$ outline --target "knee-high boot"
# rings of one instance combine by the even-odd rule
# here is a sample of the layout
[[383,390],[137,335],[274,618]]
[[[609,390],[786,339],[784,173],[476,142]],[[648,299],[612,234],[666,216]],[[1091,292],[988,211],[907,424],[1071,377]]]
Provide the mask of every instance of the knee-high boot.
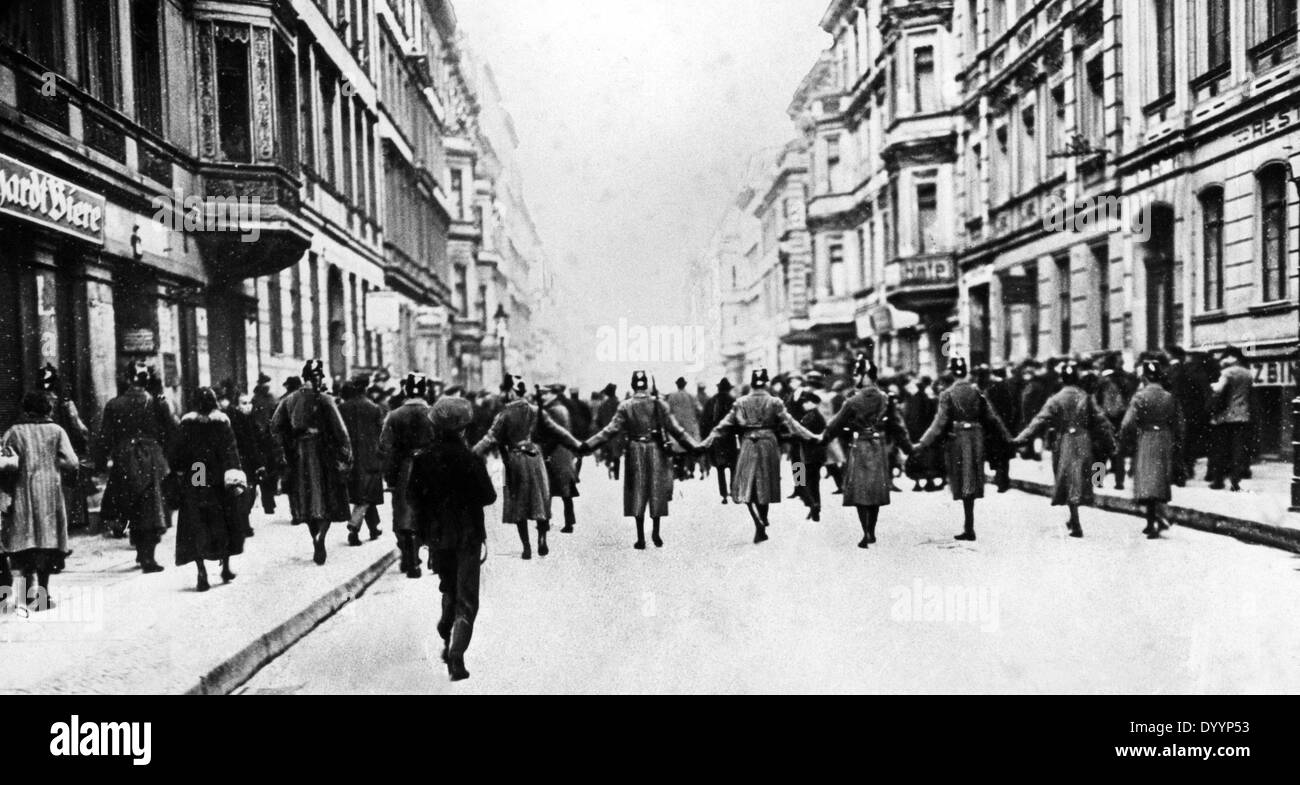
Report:
[[472,625],[468,620],[462,618],[455,621],[452,628],[447,660],[449,675],[452,681],[457,681],[468,679],[470,675],[465,666],[464,657],[472,636]]

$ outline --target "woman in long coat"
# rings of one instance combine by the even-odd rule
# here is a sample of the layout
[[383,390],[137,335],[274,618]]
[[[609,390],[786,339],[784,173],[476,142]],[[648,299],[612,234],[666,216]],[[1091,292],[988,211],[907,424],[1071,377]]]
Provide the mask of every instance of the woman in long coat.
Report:
[[876,386],[878,371],[874,363],[866,357],[860,357],[855,368],[859,389],[845,404],[831,421],[822,437],[822,442],[830,442],[842,434],[854,439],[849,454],[843,481],[843,506],[856,507],[863,535],[858,547],[865,549],[876,542],[876,527],[880,507],[891,504],[890,440],[906,452],[911,452],[911,442],[902,418],[888,396]]
[[780,453],[778,435],[783,434],[809,442],[816,442],[819,438],[794,420],[778,397],[768,391],[769,377],[766,368],[752,372],[751,382],[752,392],[739,399],[731,410],[700,446],[708,450],[719,440],[735,435],[741,441],[732,486],[732,497],[735,502],[746,504],[755,528],[754,544],[768,540],[766,530],[770,524],[768,516],[770,505],[781,502]]
[[522,559],[530,560],[532,553],[527,526],[529,520],[535,520],[538,533],[538,554],[543,557],[549,554],[547,535],[551,516],[549,480],[538,440],[540,430],[548,430],[571,450],[580,450],[580,443],[547,414],[526,399],[527,387],[521,378],[509,375],[501,387],[505,404],[496,417],[489,431],[472,450],[481,457],[494,447],[501,451],[504,469],[504,483],[502,511],[503,523],[516,526],[523,548]]
[[[739,450],[738,442],[734,436],[728,436],[717,440],[709,450],[709,457],[713,467],[717,469],[717,477],[718,491],[723,505],[729,502],[729,484],[726,471],[730,470],[733,481]],[[736,398],[732,395],[733,386],[728,379],[724,378],[719,381],[716,394],[705,404],[701,420],[702,432],[709,433],[726,417],[734,406]]]
[[[399,569],[410,578],[420,578],[422,574],[419,555],[420,542],[427,539],[413,509],[408,491],[414,459],[434,442],[434,431],[430,407],[426,398],[428,390],[426,376],[409,372],[400,385],[404,401],[386,416],[381,433],[379,452],[392,493],[393,513],[393,527],[401,555]],[[378,528],[371,528],[371,539],[378,537]]]
[[163,568],[156,561],[155,550],[167,525],[162,488],[168,469],[164,450],[175,427],[168,408],[160,405],[144,388],[149,382],[149,369],[138,363],[133,366],[126,391],[106,404],[102,417],[100,448],[113,461],[100,510],[105,519],[118,521],[121,526],[129,526],[131,544],[137,548],[137,561],[145,573],[161,572]]
[[1177,400],[1164,386],[1166,382],[1164,370],[1158,362],[1147,359],[1142,366],[1143,386],[1131,399],[1120,429],[1120,443],[1134,445],[1133,482],[1134,499],[1147,508],[1147,524],[1143,533],[1151,539],[1159,538],[1161,530],[1169,528],[1160,515],[1162,506],[1171,500],[1171,486],[1179,469],[1185,433],[1183,416]]
[[[1080,369],[1074,361],[1066,361],[1061,370],[1062,389],[1050,397],[1030,423],[1014,440],[1017,445],[1027,445],[1037,436],[1051,429],[1056,435],[1052,450],[1055,479],[1052,506],[1069,506],[1070,516],[1067,525],[1073,538],[1083,537],[1078,511],[1079,505],[1091,505],[1095,498],[1094,481],[1104,479],[1106,465],[1114,451],[1114,434],[1110,422],[1080,385]],[[1100,454],[1094,454],[1094,439],[1099,446]]]
[[[578,487],[577,455],[556,432],[545,430],[539,433],[539,445],[542,450],[547,473],[551,497],[562,499],[564,518],[562,533],[573,533],[576,519],[573,499],[580,495]],[[563,395],[565,389],[563,385],[553,385],[544,392],[544,411],[565,431],[572,432],[572,420],[569,408],[564,404]]]
[[352,457],[351,443],[344,423],[333,398],[326,392],[323,362],[313,359],[305,365],[301,386],[282,400],[272,418],[272,428],[282,444],[287,464],[285,476],[294,526],[306,523],[313,542],[315,564],[324,565],[326,560],[325,538],[332,522],[348,521],[350,517],[347,492],[347,479]]
[[[64,429],[78,457],[83,460],[88,458],[90,439],[90,431],[81,418],[75,402],[69,398],[56,369],[47,363],[42,374],[42,388],[51,402],[53,422]],[[68,518],[68,528],[72,531],[84,530],[89,524],[88,496],[94,494],[92,472],[88,466],[84,467],[79,463],[78,469],[65,474],[63,490]]]
[[645,371],[637,371],[632,378],[632,396],[619,405],[608,425],[585,442],[582,449],[585,454],[616,440],[626,440],[626,465],[624,469],[624,515],[635,519],[637,531],[636,549],[645,550],[644,521],[647,512],[652,520],[652,540],[656,547],[663,547],[659,521],[669,513],[669,504],[673,497],[674,475],[668,441],[672,439],[694,454],[699,451],[698,445],[672,415],[667,403],[649,392],[650,383]]
[[176,566],[194,562],[197,568],[197,591],[206,592],[210,588],[205,561],[220,561],[222,582],[228,583],[236,577],[230,567],[230,557],[243,553],[247,527],[240,513],[240,496],[247,491],[248,481],[242,469],[235,436],[229,417],[218,408],[218,400],[213,390],[205,388],[198,390],[195,410],[183,416],[169,455],[170,465],[177,476],[180,492],[176,541]]
[[11,569],[24,575],[24,591],[29,591],[34,577],[40,591],[33,609],[44,610],[54,606],[49,600],[48,586],[50,574],[61,569],[68,552],[68,519],[63,492],[61,472],[72,472],[78,468],[78,459],[67,433],[50,419],[52,409],[44,392],[33,392],[23,397],[21,419],[0,437],[0,470],[14,473],[11,509],[6,513],[0,508],[0,553],[8,558]]
[[969,380],[969,366],[964,358],[952,357],[947,370],[955,382],[941,393],[934,421],[914,449],[926,450],[943,437],[948,483],[954,499],[963,502],[964,531],[954,538],[961,541],[976,541],[974,515],[975,501],[985,495],[984,455],[986,438],[1000,439],[1008,443],[1012,440],[1005,426],[976,386]]

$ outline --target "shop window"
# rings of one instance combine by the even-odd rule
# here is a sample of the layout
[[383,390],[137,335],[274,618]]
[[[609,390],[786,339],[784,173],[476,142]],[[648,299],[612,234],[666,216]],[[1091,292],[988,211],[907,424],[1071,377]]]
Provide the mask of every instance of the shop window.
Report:
[[1287,226],[1286,169],[1280,163],[1263,168],[1258,177],[1260,208],[1260,237],[1263,298],[1265,302],[1281,301],[1288,297],[1287,264],[1288,238]]
[[88,93],[109,106],[117,107],[119,92],[119,56],[116,34],[117,24],[114,0],[83,0],[78,3],[77,15],[79,26],[78,32],[82,85]]
[[1200,200],[1202,215],[1203,283],[1203,310],[1208,312],[1223,309],[1224,287],[1223,275],[1224,259],[1224,193],[1222,187],[1213,187],[1202,193]]
[[251,132],[249,44],[249,31],[247,27],[228,28],[218,27],[215,32],[214,46],[216,67],[217,119],[221,152],[225,161],[251,162]]
[[163,133],[163,92],[161,18],[158,0],[131,0],[131,18],[133,57],[133,79],[136,119],[141,126],[158,135]]

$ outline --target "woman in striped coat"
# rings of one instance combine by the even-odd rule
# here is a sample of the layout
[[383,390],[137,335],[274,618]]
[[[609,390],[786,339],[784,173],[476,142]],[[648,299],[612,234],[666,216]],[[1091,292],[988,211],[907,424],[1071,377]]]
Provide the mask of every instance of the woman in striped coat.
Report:
[[49,600],[48,587],[50,573],[61,568],[68,552],[68,519],[63,492],[61,472],[74,472],[80,464],[67,433],[51,420],[52,409],[45,392],[32,392],[23,397],[21,420],[0,437],[0,470],[16,474],[13,487],[11,509],[3,514],[0,530],[0,552],[8,557],[13,570],[23,575],[25,592],[29,592],[34,577],[39,588],[35,601],[27,607],[43,611],[54,606]]
[[1164,387],[1166,380],[1164,370],[1158,362],[1147,359],[1142,366],[1143,387],[1132,398],[1120,428],[1121,443],[1134,446],[1133,491],[1135,500],[1147,508],[1147,524],[1143,533],[1150,539],[1157,539],[1168,526],[1160,516],[1162,506],[1170,501],[1174,470],[1178,466],[1184,438],[1184,419],[1177,401]]

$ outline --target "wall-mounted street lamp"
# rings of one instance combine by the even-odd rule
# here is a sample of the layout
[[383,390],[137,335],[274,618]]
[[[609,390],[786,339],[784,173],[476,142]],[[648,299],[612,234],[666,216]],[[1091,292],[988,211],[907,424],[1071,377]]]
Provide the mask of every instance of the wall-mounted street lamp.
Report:
[[503,304],[499,304],[493,318],[494,328],[494,334],[498,343],[498,351],[501,364],[502,376],[504,378],[506,371],[506,361],[505,348],[509,333],[509,315],[504,308]]

